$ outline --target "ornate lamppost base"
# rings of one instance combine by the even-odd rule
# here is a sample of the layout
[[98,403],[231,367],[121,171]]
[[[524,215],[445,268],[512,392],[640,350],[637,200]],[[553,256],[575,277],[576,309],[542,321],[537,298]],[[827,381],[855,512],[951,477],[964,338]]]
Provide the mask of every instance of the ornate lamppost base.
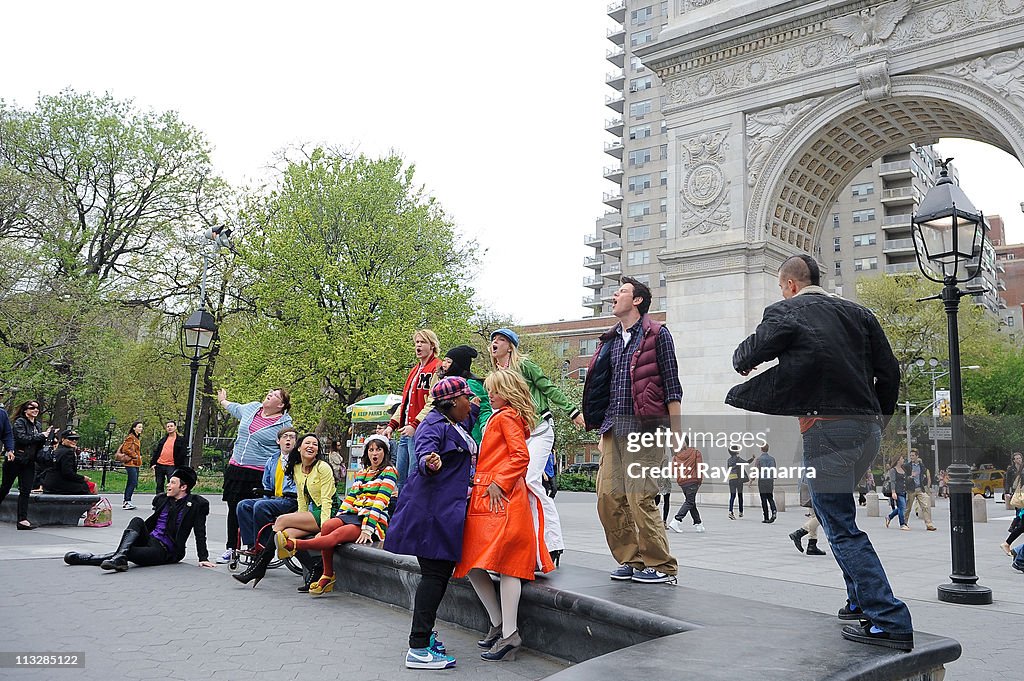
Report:
[[977,605],[987,605],[993,603],[993,596],[991,588],[968,583],[947,583],[937,587],[938,599],[943,602],[956,604]]

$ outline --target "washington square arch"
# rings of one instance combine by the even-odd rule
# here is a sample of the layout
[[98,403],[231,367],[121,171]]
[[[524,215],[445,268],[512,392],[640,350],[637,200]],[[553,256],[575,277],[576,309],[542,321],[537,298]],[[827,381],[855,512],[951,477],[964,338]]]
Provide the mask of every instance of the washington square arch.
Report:
[[669,142],[668,242],[662,258],[668,287],[667,320],[675,335],[687,415],[729,414],[724,399],[729,387],[743,380],[732,369],[731,357],[736,345],[758,325],[765,306],[780,299],[776,273],[784,258],[797,253],[814,254],[836,197],[862,168],[881,156],[912,144],[931,144],[946,136],[982,141],[1024,160],[1024,0],[677,0],[676,13],[655,42],[636,52],[662,80]]

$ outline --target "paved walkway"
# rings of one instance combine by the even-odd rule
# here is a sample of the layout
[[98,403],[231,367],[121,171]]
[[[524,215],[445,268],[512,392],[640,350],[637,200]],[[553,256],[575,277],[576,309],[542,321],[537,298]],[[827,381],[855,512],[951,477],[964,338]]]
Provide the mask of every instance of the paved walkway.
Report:
[[[283,568],[271,571],[255,592],[229,579],[226,565],[213,570],[197,568],[192,545],[183,564],[111,574],[92,567],[66,567],[59,558],[68,550],[104,551],[115,544],[131,513],[114,508],[114,525],[108,528],[44,528],[31,532],[16,532],[11,524],[0,525],[3,637],[0,652],[85,652],[85,669],[67,673],[77,679],[137,678],[290,679],[312,678],[381,679],[430,677],[432,673],[407,671],[403,665],[409,613],[343,593],[316,599],[293,592],[299,580]],[[1024,575],[1013,570],[999,548],[1011,513],[990,501],[989,524],[975,524],[978,573],[996,596],[992,606],[956,606],[938,603],[934,588],[949,578],[948,508],[943,500],[933,512],[939,532],[926,532],[921,520],[913,519],[911,532],[883,528],[881,518],[861,518],[886,567],[898,596],[909,603],[918,629],[959,639],[965,655],[950,667],[946,679],[1007,679],[1019,668],[1019,633],[1024,625]],[[791,508],[773,526],[760,523],[760,509],[750,509],[745,518],[730,522],[723,507],[704,507],[706,535],[668,533],[680,565],[682,582],[704,590],[833,614],[845,600],[840,572],[831,556],[811,557],[798,553],[786,535],[804,522],[803,509]],[[564,662],[528,653],[515,663],[485,664],[477,657],[476,633],[442,624],[443,639],[459,660],[459,667],[444,674],[453,678],[540,679],[564,667]],[[562,492],[557,498],[568,547],[563,562],[599,568],[614,568],[596,516],[594,495]],[[211,497],[210,551],[217,556],[224,545],[226,508]],[[1,670],[0,679],[51,679],[51,670]],[[141,514],[149,499],[137,496]]]

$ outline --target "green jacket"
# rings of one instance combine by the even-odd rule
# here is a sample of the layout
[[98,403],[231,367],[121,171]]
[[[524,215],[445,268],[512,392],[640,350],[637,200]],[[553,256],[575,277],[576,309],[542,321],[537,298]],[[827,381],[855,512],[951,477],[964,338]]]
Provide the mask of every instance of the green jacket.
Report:
[[471,435],[478,445],[481,444],[484,428],[492,412],[492,408],[482,380],[473,378],[467,381],[470,388],[475,396],[479,397],[481,401],[479,416],[473,429]]
[[533,402],[539,416],[549,411],[552,404],[558,407],[569,414],[570,419],[574,418],[580,411],[568,399],[564,393],[547,377],[536,363],[529,359],[524,359],[520,364],[520,372],[528,385]]

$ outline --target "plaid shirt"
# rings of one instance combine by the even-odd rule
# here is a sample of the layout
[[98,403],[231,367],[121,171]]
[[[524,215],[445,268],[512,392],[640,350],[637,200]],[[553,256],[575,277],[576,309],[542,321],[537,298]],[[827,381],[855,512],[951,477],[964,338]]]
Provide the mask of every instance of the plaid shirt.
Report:
[[[609,342],[611,370],[610,402],[600,429],[601,434],[613,429],[623,436],[628,432],[639,430],[634,414],[630,365],[633,354],[638,350],[643,337],[642,318],[629,329],[630,337],[628,344],[624,343],[621,323],[617,326],[615,335]],[[672,336],[667,327],[663,325],[656,339],[656,353],[658,366],[665,394],[665,403],[676,401],[681,402],[682,390],[678,375],[678,368]]]

